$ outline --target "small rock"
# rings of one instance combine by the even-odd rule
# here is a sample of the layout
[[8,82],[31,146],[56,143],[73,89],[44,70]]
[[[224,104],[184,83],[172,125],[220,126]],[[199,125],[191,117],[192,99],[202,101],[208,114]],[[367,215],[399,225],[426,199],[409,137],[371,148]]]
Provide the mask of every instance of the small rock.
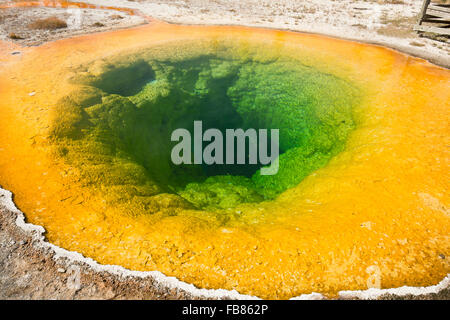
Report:
[[66,271],[66,270],[62,268],[59,268],[58,267],[57,272],[61,273],[65,273]]
[[445,259],[446,258],[444,254],[439,254],[439,256],[441,259]]
[[19,51],[15,51],[10,54],[15,55],[21,54],[21,52]]
[[34,92],[30,92],[29,95],[29,96],[33,96],[37,93],[33,91]]

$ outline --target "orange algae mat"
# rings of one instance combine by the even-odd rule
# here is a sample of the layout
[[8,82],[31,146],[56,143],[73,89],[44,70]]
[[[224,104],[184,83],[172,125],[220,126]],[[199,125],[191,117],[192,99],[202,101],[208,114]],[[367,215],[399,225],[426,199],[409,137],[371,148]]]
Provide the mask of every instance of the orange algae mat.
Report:
[[[63,40],[24,50],[22,55],[12,55],[5,44],[0,45],[0,185],[14,193],[14,200],[30,222],[44,226],[50,242],[67,249],[77,251],[104,264],[117,264],[133,270],[157,270],[201,288],[224,288],[264,298],[287,299],[304,293],[319,292],[333,298],[341,290],[362,290],[372,286],[387,288],[403,286],[424,286],[436,284],[450,272],[450,226],[448,188],[448,162],[450,98],[450,71],[384,48],[312,35],[246,28],[177,26],[156,23],[148,26]],[[356,85],[363,92],[361,102],[352,110],[355,127],[349,134],[344,147],[323,166],[315,170],[295,186],[286,190],[273,199],[255,203],[246,203],[230,208],[235,214],[228,220],[219,220],[214,210],[187,207],[172,200],[175,195],[163,196],[143,207],[130,200],[116,200],[117,192],[104,185],[99,175],[98,184],[86,182],[83,161],[71,162],[55,146],[53,139],[55,124],[61,115],[60,99],[79,89],[76,79],[94,74],[115,57],[125,57],[155,47],[171,47],[162,54],[178,56],[187,48],[181,43],[204,42],[213,47],[227,41],[239,42],[237,56],[246,55],[246,49],[255,45],[272,57],[285,56],[304,65]],[[107,177],[109,166],[97,169]]]

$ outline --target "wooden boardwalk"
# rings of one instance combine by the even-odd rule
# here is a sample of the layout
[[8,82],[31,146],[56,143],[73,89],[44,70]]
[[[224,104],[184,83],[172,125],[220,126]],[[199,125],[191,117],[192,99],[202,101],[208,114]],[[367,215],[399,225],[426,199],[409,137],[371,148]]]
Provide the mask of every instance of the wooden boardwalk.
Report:
[[[421,12],[417,23],[414,27],[414,30],[420,32],[424,32],[437,33],[435,34],[450,36],[450,4],[439,4],[433,3],[429,0],[424,0]],[[426,25],[423,24],[425,21]]]

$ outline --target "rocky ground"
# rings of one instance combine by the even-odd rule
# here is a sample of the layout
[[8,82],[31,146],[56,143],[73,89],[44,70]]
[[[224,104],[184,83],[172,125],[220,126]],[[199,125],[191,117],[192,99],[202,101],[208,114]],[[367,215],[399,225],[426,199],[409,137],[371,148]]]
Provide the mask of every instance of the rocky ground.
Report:
[[[39,45],[46,42],[68,37],[89,33],[98,32],[140,25],[146,23],[145,17],[109,10],[94,9],[64,8],[6,8],[0,10],[0,40],[13,41],[21,45],[32,46]],[[42,29],[37,29],[32,25],[37,21],[45,19],[55,17],[66,23],[67,27]]]

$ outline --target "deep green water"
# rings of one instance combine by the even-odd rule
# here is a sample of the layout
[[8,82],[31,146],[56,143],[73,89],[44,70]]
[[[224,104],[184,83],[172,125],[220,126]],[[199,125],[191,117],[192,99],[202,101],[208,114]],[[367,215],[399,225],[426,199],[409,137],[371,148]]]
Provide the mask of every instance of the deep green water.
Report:
[[[224,53],[203,53],[174,58],[155,58],[148,54],[122,58],[104,66],[101,73],[75,78],[80,88],[60,101],[56,107],[54,125],[52,133],[57,151],[67,162],[83,171],[83,182],[115,195],[115,201],[130,201],[136,209],[151,212],[162,206],[180,206],[214,210],[231,208],[241,204],[273,199],[287,189],[296,186],[308,175],[327,164],[332,157],[344,149],[347,136],[355,127],[351,110],[360,103],[360,91],[351,83],[330,74],[326,74],[291,59],[280,57],[261,59],[250,53],[243,58]],[[173,165],[169,154],[176,142],[170,142],[171,132],[178,128],[185,128],[193,132],[193,120],[203,120],[203,130],[210,128],[226,129],[231,128],[280,129],[280,154],[278,175],[262,176],[257,165]],[[162,201],[163,194],[175,194],[182,197],[168,196]]]

